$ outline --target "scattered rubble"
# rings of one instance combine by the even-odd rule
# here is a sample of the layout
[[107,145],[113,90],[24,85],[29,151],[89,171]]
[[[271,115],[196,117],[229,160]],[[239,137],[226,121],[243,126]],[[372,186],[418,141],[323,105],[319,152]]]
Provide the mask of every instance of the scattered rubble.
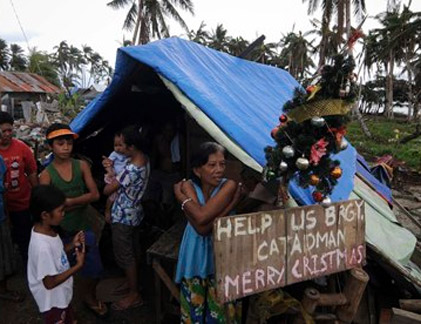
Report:
[[58,101],[54,100],[52,103],[42,102],[37,102],[35,105],[25,104],[24,114],[24,118],[15,120],[15,136],[30,146],[34,151],[36,158],[42,161],[44,160],[49,151],[44,139],[46,128],[52,123],[56,122],[65,123],[69,123],[70,119],[64,116],[59,108]]

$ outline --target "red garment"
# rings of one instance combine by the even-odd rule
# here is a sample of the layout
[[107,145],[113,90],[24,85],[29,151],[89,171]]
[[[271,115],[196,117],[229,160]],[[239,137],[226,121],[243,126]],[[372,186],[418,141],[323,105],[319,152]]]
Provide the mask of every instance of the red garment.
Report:
[[43,313],[41,313],[44,319],[44,323],[49,324],[73,324],[75,320],[75,317],[73,309],[71,305],[64,309],[57,308],[55,307]]
[[37,166],[32,151],[26,144],[21,141],[13,138],[10,146],[6,149],[0,149],[0,154],[3,158],[7,168],[5,176],[5,186],[6,190],[5,194],[7,205],[7,209],[12,212],[21,211],[29,209],[31,190],[31,186],[26,175],[34,174],[37,170]]

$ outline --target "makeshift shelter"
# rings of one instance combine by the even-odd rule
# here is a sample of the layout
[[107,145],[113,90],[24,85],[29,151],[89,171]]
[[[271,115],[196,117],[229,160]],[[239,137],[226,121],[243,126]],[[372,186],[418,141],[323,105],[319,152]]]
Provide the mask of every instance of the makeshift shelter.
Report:
[[[295,87],[299,86],[298,82],[287,72],[281,69],[245,60],[207,48],[196,43],[176,38],[170,38],[141,46],[120,48],[118,52],[114,77],[109,87],[83,110],[71,124],[72,129],[82,136],[81,150],[90,155],[101,156],[100,150],[108,147],[103,143],[111,143],[112,130],[136,121],[146,121],[153,122],[168,115],[174,118],[183,110],[216,141],[225,146],[232,155],[244,164],[260,172],[265,164],[264,147],[273,143],[270,133],[281,113],[281,108],[286,101],[291,98]],[[421,287],[421,272],[415,264],[410,261],[416,244],[415,236],[399,224],[389,205],[391,198],[390,190],[379,182],[367,171],[363,160],[357,158],[358,154],[350,144],[347,149],[338,154],[336,158],[341,162],[343,174],[331,197],[333,202],[347,199],[358,198],[364,199],[366,203],[366,240],[369,247],[384,259],[385,263],[417,285]],[[297,203],[301,205],[314,204],[310,189],[303,189],[293,182],[288,189]]]

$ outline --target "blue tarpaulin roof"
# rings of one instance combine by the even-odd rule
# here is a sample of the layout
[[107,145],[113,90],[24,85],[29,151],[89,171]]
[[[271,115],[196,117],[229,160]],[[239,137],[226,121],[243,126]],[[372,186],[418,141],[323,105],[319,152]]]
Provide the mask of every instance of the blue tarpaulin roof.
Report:
[[[281,69],[241,59],[203,46],[196,43],[177,38],[169,38],[141,46],[127,47],[118,50],[115,74],[109,87],[80,113],[71,124],[73,130],[80,133],[121,89],[124,82],[135,69],[135,65],[144,64],[171,82],[218,126],[231,140],[237,144],[250,156],[262,166],[265,166],[264,146],[275,144],[270,135],[271,129],[278,124],[278,120],[283,104],[293,96],[293,91],[299,84],[289,73]],[[356,166],[356,151],[350,144],[347,149],[339,153],[336,157],[341,163],[343,174],[331,197],[333,201],[346,200],[352,190]],[[290,187],[291,195],[302,204],[314,204],[310,189],[302,189],[293,182]]]

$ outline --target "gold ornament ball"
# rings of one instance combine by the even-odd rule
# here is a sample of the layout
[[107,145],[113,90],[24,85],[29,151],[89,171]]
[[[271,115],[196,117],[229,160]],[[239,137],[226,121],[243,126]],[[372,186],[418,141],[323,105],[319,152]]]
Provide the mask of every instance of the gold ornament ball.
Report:
[[342,169],[340,167],[336,167],[334,168],[333,168],[331,172],[331,176],[336,179],[340,178],[342,175]]
[[310,176],[310,181],[309,181],[312,186],[313,184],[313,186],[318,184],[320,180],[319,176],[318,176],[314,174]]

